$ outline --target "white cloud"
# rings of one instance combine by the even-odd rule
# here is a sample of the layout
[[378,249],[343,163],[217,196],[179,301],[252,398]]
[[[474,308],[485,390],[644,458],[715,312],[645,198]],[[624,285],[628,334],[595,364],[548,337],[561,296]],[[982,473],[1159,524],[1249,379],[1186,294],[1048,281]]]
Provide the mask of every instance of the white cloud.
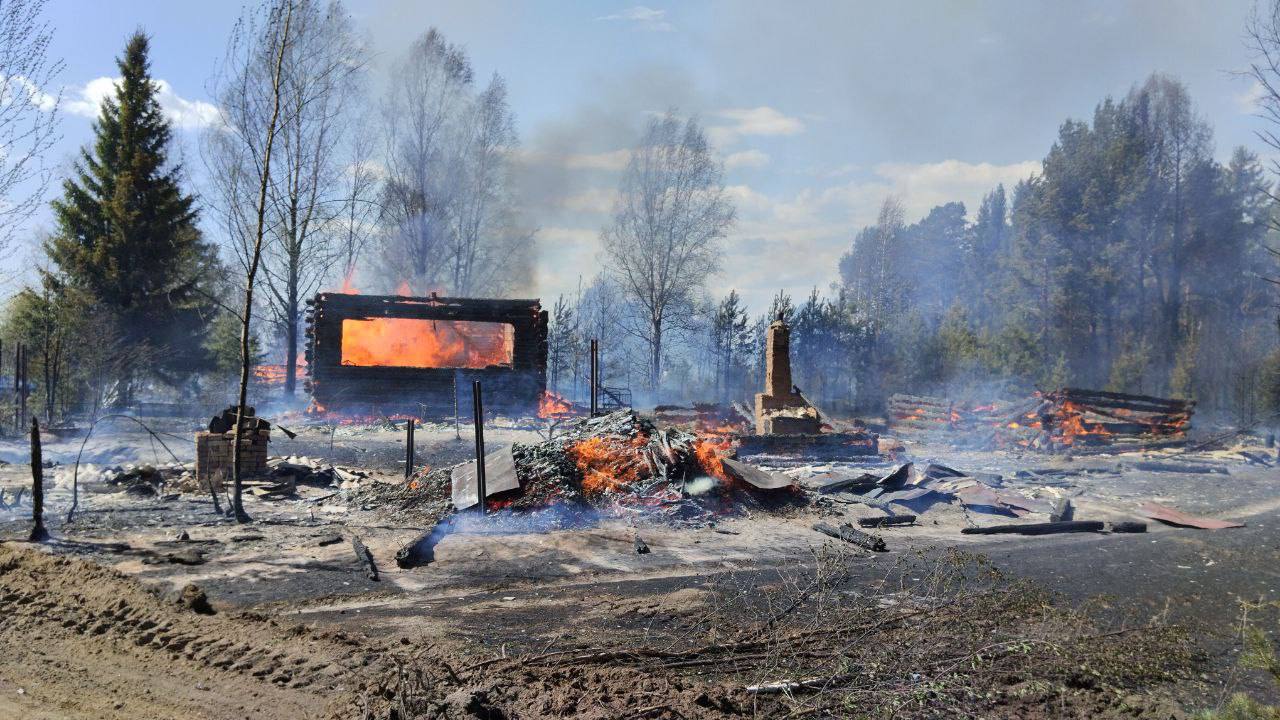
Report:
[[[711,279],[711,291],[718,296],[735,287],[755,311],[762,311],[780,288],[798,296],[815,286],[824,290],[837,277],[839,257],[847,251],[858,229],[874,222],[879,205],[887,195],[897,195],[905,206],[908,222],[918,222],[934,206],[953,201],[964,202],[971,220],[982,197],[1001,182],[1008,188],[1041,169],[1037,161],[1002,164],[965,162],[953,159],[930,163],[883,163],[869,168],[837,167],[844,177],[788,194],[770,194],[745,184],[731,184],[724,189],[738,211],[738,219],[727,239],[722,272]],[[599,232],[616,197],[615,188],[600,184],[565,198],[562,208],[573,216],[562,218],[562,224],[539,231],[539,245],[543,255],[538,279],[544,291],[567,292],[574,287],[584,258],[599,256]],[[604,161],[599,159],[586,163],[596,167]]]
[[875,166],[875,175],[887,181],[902,198],[909,212],[914,211],[918,215],[922,215],[934,206],[953,201],[963,201],[968,211],[975,212],[982,196],[999,184],[1004,184],[1008,190],[1019,181],[1041,171],[1041,164],[1037,161],[1027,161],[1002,165],[987,163],[969,163],[957,160],[946,160],[936,163],[913,164],[907,163],[883,163]]
[[1258,111],[1258,104],[1266,95],[1266,89],[1259,81],[1253,80],[1247,90],[1235,96],[1235,100],[1237,108],[1241,114],[1251,115]]
[[667,32],[674,30],[673,26],[666,18],[666,11],[661,9],[655,9],[644,6],[634,6],[616,13],[595,18],[599,21],[619,21],[633,24],[637,28],[650,31]]
[[750,149],[729,154],[725,160],[725,167],[730,169],[739,168],[755,168],[762,167],[768,164],[770,160],[769,155],[757,149]]
[[805,129],[804,123],[798,118],[789,116],[774,108],[766,106],[751,108],[731,108],[715,112],[712,116],[728,122],[710,125],[707,130],[708,134],[712,141],[721,146],[730,145],[743,136],[786,136],[798,134]]
[[[189,100],[177,94],[170,83],[162,79],[156,79],[157,97],[164,115],[177,127],[188,130],[202,128],[219,123],[219,112],[213,104],[199,100]],[[72,114],[90,118],[97,118],[103,100],[114,93],[119,78],[99,77],[78,88],[67,88],[62,108]]]
[[9,88],[0,88],[0,105],[8,105],[12,102],[17,101],[18,96],[26,95],[30,105],[43,112],[47,112],[53,109],[57,103],[57,98],[45,92],[35,83],[25,76],[15,75],[9,78]]
[[714,292],[721,294],[733,286],[741,292],[754,309],[762,309],[780,288],[799,296],[815,286],[823,289],[836,278],[839,258],[847,250],[858,229],[874,222],[880,203],[890,194],[898,196],[905,206],[908,222],[918,222],[932,207],[951,201],[964,201],[971,220],[983,195],[1002,182],[1007,188],[1041,169],[1038,162],[1030,161],[1003,165],[946,160],[933,163],[884,163],[876,166],[864,177],[821,188],[805,188],[789,197],[770,196],[745,185],[728,186],[726,192],[738,208],[739,219],[728,242],[730,251],[725,255],[724,272],[712,280]]
[[[571,294],[580,279],[590,282],[590,275],[594,274],[595,260],[600,251],[599,228],[552,226],[539,229],[537,236],[538,250],[542,260],[535,267],[535,284],[543,293],[562,293]],[[589,276],[583,279],[584,272]]]

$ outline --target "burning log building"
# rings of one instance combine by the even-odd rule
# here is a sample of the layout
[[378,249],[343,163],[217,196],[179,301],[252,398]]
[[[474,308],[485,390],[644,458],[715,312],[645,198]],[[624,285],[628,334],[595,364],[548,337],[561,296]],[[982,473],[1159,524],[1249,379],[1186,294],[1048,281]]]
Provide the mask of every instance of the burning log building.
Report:
[[380,296],[322,292],[307,302],[306,388],[318,409],[348,412],[377,411],[402,411],[414,414],[447,415],[455,412],[455,393],[473,380],[481,380],[486,391],[486,406],[498,412],[516,414],[536,411],[546,388],[548,316],[537,299],[516,300],[430,297]]

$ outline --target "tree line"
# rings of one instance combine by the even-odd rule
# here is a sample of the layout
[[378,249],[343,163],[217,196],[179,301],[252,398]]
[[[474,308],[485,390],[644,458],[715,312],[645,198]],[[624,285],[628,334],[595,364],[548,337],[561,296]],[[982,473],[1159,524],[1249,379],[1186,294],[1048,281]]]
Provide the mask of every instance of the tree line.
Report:
[[[874,224],[858,230],[838,266],[839,279],[824,293],[815,288],[805,299],[779,294],[767,312],[752,317],[735,290],[717,302],[698,294],[704,266],[685,277],[671,307],[677,307],[661,369],[655,356],[649,297],[664,297],[649,286],[637,293],[629,269],[601,276],[577,299],[560,298],[553,315],[551,375],[555,384],[580,389],[585,336],[592,332],[628,361],[615,363],[613,381],[659,391],[653,399],[746,400],[762,386],[764,329],[779,314],[792,324],[792,366],[802,391],[821,406],[877,411],[891,392],[932,393],[977,400],[1072,385],[1197,399],[1206,410],[1230,411],[1247,420],[1280,409],[1280,361],[1274,281],[1277,270],[1272,185],[1257,155],[1237,147],[1225,163],[1214,159],[1212,130],[1196,109],[1183,83],[1156,73],[1121,98],[1104,98],[1089,121],[1067,120],[1037,173],[1009,189],[998,185],[984,197],[974,216],[958,201],[938,206],[910,225],[899,198],[885,198]],[[585,323],[584,318],[608,316],[608,327]],[[601,312],[601,297],[618,308]]]
[[[828,409],[877,410],[891,391],[991,397],[1068,384],[1193,398],[1206,407],[1255,415],[1280,404],[1280,358],[1276,354],[1274,199],[1265,167],[1244,147],[1217,161],[1210,129],[1179,80],[1156,74],[1121,98],[1104,98],[1089,120],[1066,120],[1036,174],[1009,188],[993,187],[973,214],[959,202],[943,204],[911,223],[899,198],[886,198],[874,223],[853,233],[828,287],[798,298],[779,293],[765,312],[751,313],[736,290],[716,299],[708,293],[736,219],[718,157],[698,120],[675,111],[649,118],[621,175],[613,213],[600,234],[601,268],[579,291],[552,302],[548,376],[553,390],[583,398],[588,339],[600,338],[607,382],[637,390],[639,401],[747,400],[762,385],[764,329],[778,315],[792,323],[795,380],[808,397]],[[270,348],[284,357],[286,393],[295,392],[303,299],[367,266],[371,277],[459,295],[501,296],[527,277],[535,243],[512,178],[518,139],[503,77],[477,78],[466,51],[431,28],[395,59],[386,88],[370,97],[369,47],[341,2],[272,0],[248,9],[229,37],[225,59],[211,86],[219,117],[200,136],[200,174],[180,164],[152,75],[148,37],[135,33],[118,59],[119,80],[53,205],[55,226],[42,243],[37,282],[13,298],[3,326],[6,343],[23,342],[37,364],[44,410],[123,405],[160,389],[224,396],[234,376]],[[51,123],[48,101],[33,101],[28,111]],[[48,143],[47,130],[29,152],[34,159]],[[27,17],[36,39],[46,30]]]

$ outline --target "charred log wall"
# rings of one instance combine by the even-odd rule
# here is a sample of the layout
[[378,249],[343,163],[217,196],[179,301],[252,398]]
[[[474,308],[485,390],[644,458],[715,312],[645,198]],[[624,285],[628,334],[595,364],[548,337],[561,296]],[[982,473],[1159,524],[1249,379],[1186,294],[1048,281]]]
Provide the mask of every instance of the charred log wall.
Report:
[[[465,298],[381,296],[322,293],[307,301],[306,330],[307,389],[316,404],[326,409],[350,412],[391,411],[445,415],[453,413],[455,384],[462,395],[460,407],[469,407],[470,381],[480,379],[485,389],[485,406],[497,412],[517,414],[535,410],[546,386],[548,316],[537,300],[506,300]],[[343,320],[389,318],[504,323],[514,328],[511,364],[481,368],[428,368],[343,365],[342,360]]]

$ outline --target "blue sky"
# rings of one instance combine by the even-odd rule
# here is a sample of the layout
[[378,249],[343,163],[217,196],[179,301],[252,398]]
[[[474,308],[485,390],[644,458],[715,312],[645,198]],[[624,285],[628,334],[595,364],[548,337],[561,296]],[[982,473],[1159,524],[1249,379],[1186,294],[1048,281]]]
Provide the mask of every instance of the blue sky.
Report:
[[[739,209],[739,222],[727,240],[724,270],[709,283],[715,295],[736,286],[758,311],[779,288],[801,294],[835,280],[837,259],[886,194],[898,194],[913,221],[937,203],[962,199],[972,212],[983,192],[1035,172],[1064,118],[1086,118],[1105,95],[1121,95],[1153,71],[1169,72],[1187,83],[1201,113],[1215,126],[1218,156],[1242,144],[1261,152],[1249,103],[1250,83],[1232,74],[1248,63],[1241,36],[1251,2],[757,2],[750,0],[669,3],[355,0],[348,5],[370,38],[378,59],[369,94],[376,99],[380,73],[415,37],[433,25],[467,48],[481,78],[498,71],[507,78],[525,155],[530,161],[527,188],[530,219],[539,229],[539,268],[527,291],[549,299],[599,271],[597,235],[606,220],[619,170],[649,113],[672,108],[701,117],[726,164],[726,181]],[[198,131],[212,111],[206,89],[240,8],[237,3],[52,0],[47,11],[56,29],[54,51],[66,61],[63,136],[56,157],[66,160],[89,138],[93,103],[115,73],[113,61],[129,32],[140,26],[153,36],[153,73],[161,80],[195,183],[199,183]],[[20,281],[34,254],[22,248],[10,263]],[[48,226],[47,212],[34,221]]]

